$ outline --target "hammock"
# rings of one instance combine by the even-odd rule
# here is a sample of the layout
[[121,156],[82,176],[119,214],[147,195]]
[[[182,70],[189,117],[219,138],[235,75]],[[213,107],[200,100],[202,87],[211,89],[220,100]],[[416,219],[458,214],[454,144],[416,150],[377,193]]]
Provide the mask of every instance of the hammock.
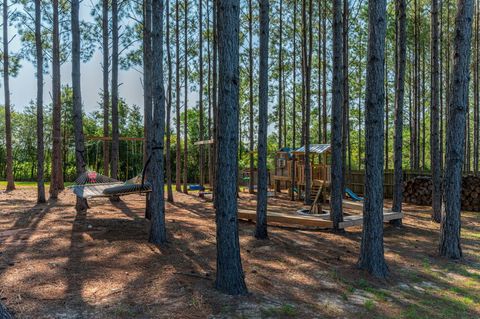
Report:
[[151,192],[151,184],[147,182],[142,182],[142,177],[140,176],[135,177],[125,182],[122,182],[117,180],[97,173],[93,171],[87,171],[79,176],[75,181],[73,186],[71,186],[74,194],[81,198],[86,198],[111,197]]

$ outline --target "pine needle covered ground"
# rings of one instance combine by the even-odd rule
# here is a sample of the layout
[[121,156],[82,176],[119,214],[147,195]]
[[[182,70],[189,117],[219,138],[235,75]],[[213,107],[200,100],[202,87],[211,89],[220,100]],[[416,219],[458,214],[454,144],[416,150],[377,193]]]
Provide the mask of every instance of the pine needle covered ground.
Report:
[[[88,214],[76,214],[74,197],[66,190],[58,201],[35,206],[36,189],[23,187],[13,192],[0,194],[0,296],[4,304],[19,318],[335,318],[480,318],[480,214],[464,213],[462,228],[464,260],[453,262],[436,257],[439,225],[430,222],[429,207],[408,205],[402,230],[385,225],[385,253],[391,274],[387,282],[378,282],[354,267],[358,257],[361,232],[359,227],[350,229],[344,234],[335,234],[329,231],[280,227],[270,227],[270,241],[258,241],[253,238],[254,225],[245,221],[239,222],[243,264],[250,295],[242,297],[228,297],[213,290],[215,272],[215,225],[212,205],[193,195],[176,194],[177,204],[167,206],[167,224],[170,243],[165,247],[159,248],[147,243],[148,223],[143,219],[144,198],[137,195],[125,197],[123,202],[113,203],[103,199],[92,201]],[[270,210],[293,212],[296,205],[286,199],[270,199]],[[254,198],[242,193],[240,202],[243,208],[255,208]]]

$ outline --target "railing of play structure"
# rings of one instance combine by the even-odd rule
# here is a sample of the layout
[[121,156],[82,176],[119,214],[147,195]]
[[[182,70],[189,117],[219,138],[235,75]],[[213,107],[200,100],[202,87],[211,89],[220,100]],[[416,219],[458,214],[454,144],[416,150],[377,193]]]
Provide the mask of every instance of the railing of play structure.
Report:
[[[315,180],[330,181],[331,171],[331,167],[330,165],[320,164],[314,164],[312,165],[311,166],[311,181]],[[295,168],[295,173],[297,177],[296,179],[298,183],[302,185],[305,184],[306,179],[305,176],[305,165],[303,164],[297,164]]]

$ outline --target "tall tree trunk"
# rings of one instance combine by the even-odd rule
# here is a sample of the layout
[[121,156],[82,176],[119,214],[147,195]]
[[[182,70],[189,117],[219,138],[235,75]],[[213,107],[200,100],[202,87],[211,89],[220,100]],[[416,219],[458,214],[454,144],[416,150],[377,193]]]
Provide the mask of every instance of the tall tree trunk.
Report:
[[431,114],[431,129],[430,138],[431,160],[432,182],[433,186],[432,191],[432,220],[438,223],[441,221],[441,203],[442,199],[441,186],[441,174],[439,140],[439,105],[440,101],[439,86],[439,30],[438,26],[439,22],[438,15],[438,0],[432,0],[431,9],[431,19],[432,23],[431,36]]
[[[152,69],[153,65],[152,60],[152,40],[151,36],[152,28],[152,0],[144,0],[143,15],[144,13],[143,22],[143,60],[144,68],[143,72],[144,92],[144,132],[145,142],[144,163],[146,162],[151,154],[151,145],[153,132],[150,131],[152,127],[152,96],[153,92],[152,85]],[[149,173],[147,170],[147,174],[149,177]]]
[[310,149],[310,123],[311,101],[311,68],[313,40],[312,29],[312,25],[313,7],[312,0],[309,0],[308,17],[307,19],[307,0],[304,0],[302,5],[303,35],[303,52],[304,92],[304,114],[305,114],[303,123],[305,151],[304,171],[305,181],[305,196],[304,200],[305,204],[310,204],[311,184],[312,183],[311,178]]
[[184,23],[184,124],[184,132],[183,165],[183,193],[188,194],[188,0],[184,0],[184,12],[185,16]]
[[414,0],[414,46],[413,55],[414,59],[413,64],[413,99],[412,122],[412,129],[411,138],[412,142],[411,146],[412,152],[412,161],[413,169],[418,170],[417,160],[418,158],[417,150],[418,134],[417,127],[418,120],[417,116],[419,92],[419,76],[418,72],[419,58],[419,30],[418,32],[419,17],[418,0]]
[[118,71],[119,53],[118,14],[118,0],[112,0],[111,4],[112,6],[112,83],[111,87],[112,95],[112,139],[111,162],[111,178],[117,179],[119,164],[119,121],[118,106],[119,102],[118,91]]
[[51,173],[50,196],[53,200],[58,198],[58,194],[63,188],[63,177],[62,154],[61,118],[61,93],[60,70],[60,50],[59,27],[59,5],[58,0],[53,0],[53,36],[52,40],[53,44],[52,49],[52,87],[53,105],[52,120],[53,124],[52,139],[52,166]]
[[342,152],[344,146],[342,142],[343,124],[344,124],[342,115],[345,107],[344,102],[344,78],[343,39],[342,34],[343,30],[342,11],[342,0],[333,0],[333,26],[332,30],[333,34],[332,44],[333,58],[332,62],[333,68],[332,93],[332,117],[331,140],[332,153],[331,168],[331,218],[333,222],[333,229],[339,231],[339,223],[343,221],[343,211],[342,207],[343,199],[343,162],[344,158]]
[[[358,119],[357,117],[358,125],[358,142],[357,140],[358,146],[358,170],[361,170],[362,166],[362,123],[365,121],[362,121],[362,101],[363,95],[362,86],[360,85],[359,87],[357,99],[359,100],[357,101],[358,107]],[[363,73],[362,66],[362,56],[363,56],[362,52],[363,52],[361,48],[360,47],[359,61],[358,63],[359,65],[357,69],[359,82],[361,83]],[[362,43],[362,37],[360,33],[360,36],[359,43]]]
[[181,191],[181,169],[182,165],[181,160],[181,136],[180,127],[181,123],[180,102],[180,36],[179,38],[180,30],[180,5],[179,0],[176,0],[175,5],[175,25],[176,65],[176,85],[175,89],[176,109],[176,188],[177,193]]
[[426,110],[426,59],[426,53],[427,49],[423,45],[422,50],[422,103],[421,110],[422,140],[421,150],[422,170],[426,170],[426,118],[425,114]]
[[[152,82],[152,69],[153,65],[152,58],[152,39],[151,35],[152,23],[152,0],[144,0],[143,17],[144,21],[143,32],[143,60],[144,68],[143,72],[144,88],[144,136],[145,140],[144,155],[144,163],[146,164],[152,154],[152,140],[154,132],[151,131],[152,127],[152,95],[153,91]],[[150,220],[153,208],[150,200],[151,194],[147,194],[146,199],[145,217]],[[153,178],[150,164],[145,167],[147,180],[150,184],[153,182]]]
[[217,267],[215,287],[226,294],[237,295],[246,294],[247,292],[241,260],[238,230],[237,207],[238,146],[239,86],[239,12],[240,4],[239,0],[218,0],[218,24],[217,28],[218,36],[219,77],[218,86],[218,122],[216,144],[217,159],[216,182],[223,187],[216,187],[215,191],[217,236]]
[[163,0],[152,0],[152,69],[152,93],[153,109],[152,134],[153,132],[151,149],[152,155],[152,176],[151,211],[151,224],[149,242],[156,244],[164,244],[167,240],[165,222],[164,183],[164,142],[165,120],[165,95],[163,81],[163,69],[164,65],[163,52],[163,17],[164,7]]
[[327,14],[328,10],[327,6],[327,2],[328,1],[324,0],[322,26],[323,30],[322,35],[322,59],[323,59],[322,63],[323,67],[322,78],[322,99],[323,131],[323,143],[326,144],[328,139],[327,136],[327,123],[328,125],[327,118]]
[[[86,168],[84,135],[83,132],[83,117],[81,91],[81,75],[80,70],[81,66],[80,51],[81,47],[80,32],[79,9],[79,0],[71,0],[71,21],[72,43],[72,80],[73,102],[73,120],[75,140],[75,154],[76,172],[77,176],[85,172]],[[76,208],[79,212],[87,209],[87,200],[77,196],[76,199]]]
[[385,161],[385,170],[386,172],[389,168],[389,94],[388,90],[389,86],[388,79],[388,52],[386,47],[385,50],[385,63],[384,61],[385,69],[385,79],[384,83],[385,95],[385,125],[384,129],[385,133],[385,143],[384,150],[385,158],[384,163]]
[[43,54],[41,26],[41,0],[35,0],[35,38],[37,70],[36,69],[37,75],[37,203],[45,203],[46,201],[44,178],[44,134],[43,101]]
[[386,30],[386,0],[369,0],[369,32],[366,89],[366,116],[365,123],[366,127],[365,194],[361,248],[358,264],[359,268],[367,270],[372,275],[379,278],[385,278],[388,274],[388,268],[384,258],[383,233],[383,148],[384,134],[383,130],[384,98],[384,54]]
[[322,30],[322,5],[320,0],[318,3],[318,21],[317,30],[318,28],[317,44],[318,48],[317,49],[317,82],[318,88],[317,92],[318,114],[318,143],[322,145],[322,92],[321,88],[322,78],[322,37],[323,39]]
[[342,32],[343,44],[342,48],[343,52],[343,104],[342,127],[342,198],[345,187],[345,173],[347,169],[351,169],[350,161],[347,163],[347,155],[350,159],[350,150],[349,146],[350,134],[349,107],[349,37],[349,0],[343,0],[343,19]]
[[474,71],[474,125],[473,129],[474,133],[473,140],[474,147],[473,148],[473,170],[475,175],[479,174],[478,173],[479,167],[479,151],[480,145],[479,141],[480,133],[479,135],[480,126],[479,128],[480,106],[479,74],[480,51],[480,38],[479,34],[480,30],[480,14],[479,3],[477,0],[475,3],[475,17],[474,46],[475,50]]
[[448,103],[448,114],[446,148],[446,164],[444,182],[444,209],[441,222],[439,251],[440,255],[448,258],[457,259],[462,257],[462,252],[460,242],[461,216],[461,195],[462,167],[464,152],[465,130],[468,95],[469,73],[473,8],[473,0],[458,0],[457,5],[457,15],[455,21],[455,27],[452,78]]
[[278,115],[278,149],[281,149],[284,145],[285,141],[283,139],[283,119],[284,113],[283,115],[282,96],[282,91],[283,85],[282,87],[283,64],[282,57],[283,43],[283,0],[279,0],[279,37],[278,60],[278,111],[277,109]]
[[[199,128],[200,140],[204,140],[204,86],[203,63],[203,9],[203,5],[202,0],[199,0],[198,7],[199,5],[199,122],[200,120]],[[204,165],[205,167],[204,150],[204,146],[199,144],[199,154],[200,178],[200,182],[199,184],[203,186],[205,180]]]
[[254,106],[253,77],[254,60],[253,59],[253,9],[252,0],[249,0],[248,3],[249,12],[248,23],[248,35],[249,47],[248,51],[249,67],[249,153],[249,193],[252,194],[254,193],[254,133],[254,114],[253,110]]
[[6,173],[7,185],[6,190],[11,191],[15,189],[13,170],[12,138],[11,113],[10,97],[9,82],[9,52],[8,23],[8,0],[4,0],[3,3],[3,71],[5,103],[5,130],[6,138],[5,136],[6,148]]
[[[212,39],[211,40],[210,7],[211,9],[210,1],[207,1],[207,43],[208,73],[207,78],[208,76],[208,131],[209,139],[213,139],[213,129],[212,124],[213,120],[212,107],[212,81],[211,77],[212,73],[211,43]],[[208,179],[210,187],[214,184],[212,184],[214,178],[213,173],[214,166],[214,162],[213,145],[209,143],[208,154],[208,172],[209,176]]]
[[167,186],[167,201],[173,203],[174,201],[172,186],[171,143],[171,120],[172,98],[172,78],[173,76],[171,51],[170,42],[170,0],[166,0],[165,10],[166,12],[166,44],[167,54],[168,76],[168,99],[167,103],[166,124],[166,164]]
[[[293,149],[296,149],[297,130],[296,121],[297,114],[296,103],[297,94],[296,92],[297,80],[296,82],[297,66],[296,48],[297,18],[297,0],[294,0],[293,25],[293,68],[292,70],[293,74],[292,95],[293,93],[292,104],[292,145]],[[291,200],[294,201],[295,199],[296,177],[296,167],[295,169],[296,161],[295,154],[293,154],[292,160],[291,177],[292,175],[291,186]]]
[[[406,50],[407,49],[406,32],[407,27],[406,8],[406,0],[396,0],[396,36],[395,83],[395,105],[394,128],[394,177],[393,198],[392,211],[397,212],[402,212],[403,192],[403,170],[402,166],[403,150],[403,125],[404,107],[405,85]],[[403,222],[399,219],[391,222],[396,226],[400,226]]]
[[[255,237],[258,239],[268,239],[267,224],[267,181],[268,177],[267,162],[267,141],[268,119],[268,80],[269,38],[269,0],[260,0],[260,58],[259,81],[259,117],[258,140],[258,187]],[[281,132],[278,133],[281,137]]]
[[217,172],[217,137],[218,109],[218,52],[218,33],[217,22],[218,4],[216,0],[213,0],[212,11],[213,36],[212,47],[213,51],[212,58],[212,98],[213,120],[213,124],[212,137],[214,142],[211,148],[213,162],[216,165],[212,165],[213,175],[212,185],[213,193],[214,205],[216,205],[216,188],[217,182],[216,178]]
[[[102,70],[103,74],[103,137],[109,137],[109,109],[110,105],[109,82],[109,69],[110,65],[109,46],[109,0],[102,0],[102,38],[103,60]],[[103,174],[108,176],[109,172],[109,146],[108,141],[104,140],[103,143]]]

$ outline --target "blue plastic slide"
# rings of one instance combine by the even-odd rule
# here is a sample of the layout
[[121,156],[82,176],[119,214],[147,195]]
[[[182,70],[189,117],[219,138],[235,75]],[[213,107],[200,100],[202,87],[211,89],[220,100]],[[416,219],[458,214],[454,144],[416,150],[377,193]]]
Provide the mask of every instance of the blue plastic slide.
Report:
[[363,201],[363,197],[361,197],[359,196],[350,189],[348,188],[346,188],[345,191],[349,198],[350,197],[352,200],[357,201]]

